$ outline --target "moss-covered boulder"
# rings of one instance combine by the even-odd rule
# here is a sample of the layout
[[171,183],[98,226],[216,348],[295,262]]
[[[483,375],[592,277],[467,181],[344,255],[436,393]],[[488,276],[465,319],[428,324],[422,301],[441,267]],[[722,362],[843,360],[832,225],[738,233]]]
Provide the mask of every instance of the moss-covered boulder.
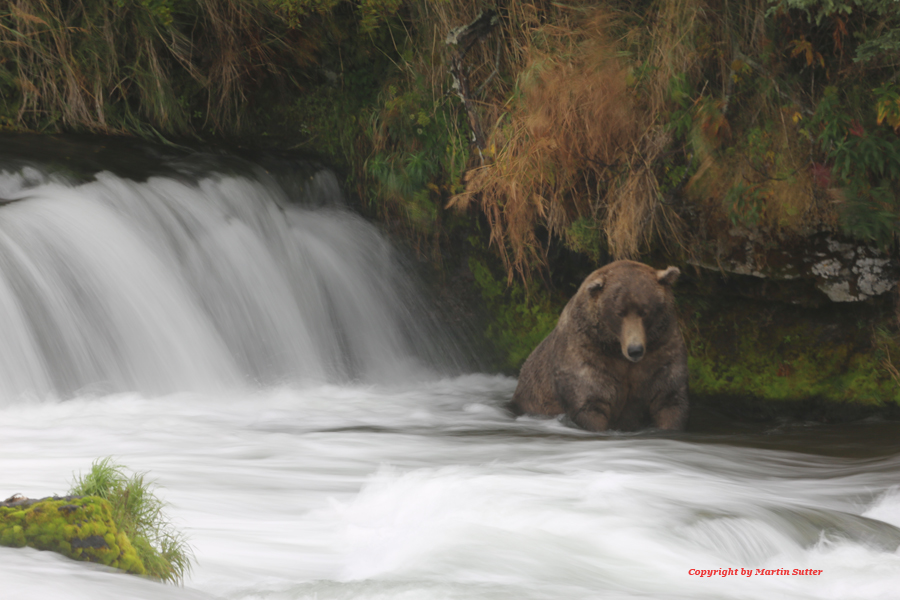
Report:
[[144,575],[146,570],[127,535],[119,530],[113,519],[110,503],[99,497],[53,497],[35,500],[13,498],[0,504],[0,545],[11,547],[29,547],[57,552],[69,558],[102,564],[134,574]]
[[900,330],[892,301],[861,303],[855,306],[831,304],[815,308],[715,294],[696,296],[689,294],[680,295],[680,309],[689,350],[690,390],[692,401],[718,405],[727,411],[743,413],[749,408],[763,416],[792,415],[802,418],[827,421],[853,419],[873,414],[897,416],[900,411]]

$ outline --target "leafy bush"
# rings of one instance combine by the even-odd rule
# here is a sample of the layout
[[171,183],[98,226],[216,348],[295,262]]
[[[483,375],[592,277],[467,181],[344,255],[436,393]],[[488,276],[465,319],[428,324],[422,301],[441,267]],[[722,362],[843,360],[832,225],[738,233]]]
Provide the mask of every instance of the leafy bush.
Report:
[[833,23],[846,30],[845,20],[855,19],[856,23],[854,34],[859,41],[855,52],[854,61],[859,62],[875,61],[885,58],[889,60],[900,50],[900,13],[894,0],[768,0],[774,5],[767,13],[771,15],[777,12],[792,9],[802,11],[808,20],[818,26]]
[[373,150],[366,162],[366,170],[373,185],[369,191],[369,197],[385,211],[399,213],[415,234],[428,237],[434,233],[444,203],[454,185],[460,180],[469,155],[467,146],[460,131],[460,114],[446,97],[435,96],[427,79],[421,75],[405,82],[386,86],[372,115],[367,134]]
[[818,141],[827,158],[828,178],[843,191],[839,212],[840,222],[844,232],[854,237],[885,246],[892,242],[900,222],[900,137],[892,130],[876,122],[875,111],[868,111],[863,117],[867,124],[855,118],[846,104],[847,92],[842,93],[835,87],[828,87],[820,103],[812,124],[819,129]]

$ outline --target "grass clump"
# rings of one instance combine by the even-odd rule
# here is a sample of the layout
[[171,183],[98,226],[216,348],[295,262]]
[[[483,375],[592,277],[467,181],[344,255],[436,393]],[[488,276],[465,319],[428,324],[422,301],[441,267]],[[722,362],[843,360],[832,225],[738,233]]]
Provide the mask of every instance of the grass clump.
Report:
[[181,584],[186,573],[190,570],[194,555],[183,534],[175,530],[164,513],[166,504],[153,493],[154,483],[146,480],[146,473],[125,474],[123,466],[115,463],[111,457],[96,460],[87,474],[76,476],[69,494],[75,496],[93,496],[105,499],[111,506],[113,519],[121,531],[127,535],[144,565],[148,576],[166,582]]
[[633,257],[646,233],[659,226],[658,187],[643,165],[653,162],[637,154],[658,154],[661,147],[657,128],[645,120],[628,89],[628,71],[607,34],[611,18],[601,9],[558,15],[552,24],[526,11],[519,15],[530,37],[515,44],[518,74],[496,126],[487,133],[490,162],[471,171],[465,192],[453,198],[452,205],[464,208],[476,200],[491,225],[491,241],[495,244],[508,272],[524,275],[543,263],[545,249],[540,236],[542,227],[551,236],[565,239],[573,221],[588,219],[599,221],[611,253],[617,257]]
[[1,3],[0,22],[0,127],[6,118],[15,128],[48,131],[130,132],[145,135],[229,134],[243,131],[256,112],[264,110],[262,90],[289,88],[295,71],[313,64],[316,43],[309,27],[299,28],[337,3],[300,0],[200,0],[185,2],[178,0],[119,0],[104,2],[81,0],[19,0]]

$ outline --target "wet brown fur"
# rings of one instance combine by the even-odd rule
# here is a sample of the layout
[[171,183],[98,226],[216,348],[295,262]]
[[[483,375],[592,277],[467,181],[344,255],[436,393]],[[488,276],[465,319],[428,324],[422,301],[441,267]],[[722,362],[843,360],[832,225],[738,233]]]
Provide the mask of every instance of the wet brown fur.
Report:
[[[687,382],[688,378],[686,349],[677,321],[671,287],[680,273],[676,267],[658,271],[647,265],[625,260],[609,264],[589,275],[563,310],[557,326],[532,353],[523,365],[510,408],[519,414],[556,416],[565,413],[576,425],[591,431],[615,430],[632,431],[649,426],[669,430],[683,430],[688,416]],[[628,358],[630,345],[635,355],[640,344],[644,353],[635,360]]]

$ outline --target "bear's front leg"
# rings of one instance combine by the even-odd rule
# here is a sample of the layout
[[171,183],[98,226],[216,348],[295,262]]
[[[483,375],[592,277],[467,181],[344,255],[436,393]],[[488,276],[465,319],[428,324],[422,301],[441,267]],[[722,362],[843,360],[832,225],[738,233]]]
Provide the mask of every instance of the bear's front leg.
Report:
[[689,408],[686,391],[678,390],[671,394],[661,402],[655,403],[651,408],[651,415],[654,426],[660,429],[677,431],[685,429],[687,422],[689,412]]
[[586,405],[572,412],[568,413],[569,418],[578,426],[588,431],[601,432],[609,429],[609,404],[602,404],[598,406],[592,405]]
[[578,426],[589,431],[605,431],[609,429],[612,398],[608,397],[608,393],[603,392],[610,387],[604,386],[592,378],[585,378],[583,372],[578,375],[569,372],[558,372],[555,382],[555,389],[559,402],[565,410],[566,415]]

